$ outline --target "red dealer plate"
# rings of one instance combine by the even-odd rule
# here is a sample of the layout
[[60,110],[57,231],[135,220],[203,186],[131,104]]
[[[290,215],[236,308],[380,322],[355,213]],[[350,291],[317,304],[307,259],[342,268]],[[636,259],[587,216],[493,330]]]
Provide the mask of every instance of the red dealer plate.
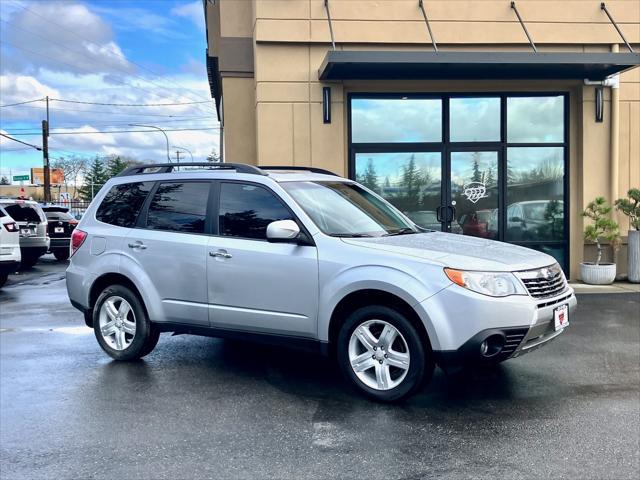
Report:
[[560,330],[568,326],[569,322],[569,309],[567,303],[554,309],[554,326],[556,331]]

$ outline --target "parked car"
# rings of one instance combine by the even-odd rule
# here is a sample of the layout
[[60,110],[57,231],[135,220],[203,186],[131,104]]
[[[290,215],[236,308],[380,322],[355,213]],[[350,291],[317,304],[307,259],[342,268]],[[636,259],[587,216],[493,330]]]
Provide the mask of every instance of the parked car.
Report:
[[19,228],[13,219],[1,205],[0,208],[0,288],[7,282],[8,275],[16,271],[21,261],[21,255],[19,241]]
[[564,211],[564,203],[560,200],[533,200],[510,204],[507,208],[507,228],[510,239],[517,240],[548,240],[562,238],[563,233]]
[[49,250],[50,240],[47,234],[47,221],[44,213],[37,202],[29,200],[1,198],[0,204],[5,210],[14,220],[18,226],[20,238],[21,262],[22,266],[29,267],[35,265],[39,258]]
[[43,204],[41,207],[44,212],[48,222],[48,234],[50,238],[50,244],[49,251],[54,254],[57,260],[62,261],[69,259],[70,251],[71,235],[78,223],[77,219],[69,213],[69,208],[64,206],[48,204]]
[[359,390],[380,401],[394,401],[412,394],[431,376],[436,364],[449,371],[477,363],[495,363],[528,353],[562,334],[577,301],[554,257],[522,247],[479,238],[418,229],[407,217],[379,196],[355,182],[317,169],[297,167],[259,167],[227,163],[202,165],[202,170],[175,171],[175,164],[133,166],[106,183],[72,234],[72,255],[65,279],[71,303],[83,313],[101,348],[115,360],[135,360],[152,352],[162,331],[275,342],[279,346],[297,346],[335,355],[345,376]]
[[495,210],[489,209],[483,209],[471,213],[462,215],[460,221],[462,232],[465,235],[473,236],[492,239],[497,237],[497,223],[493,218],[497,219],[497,215],[493,215]]

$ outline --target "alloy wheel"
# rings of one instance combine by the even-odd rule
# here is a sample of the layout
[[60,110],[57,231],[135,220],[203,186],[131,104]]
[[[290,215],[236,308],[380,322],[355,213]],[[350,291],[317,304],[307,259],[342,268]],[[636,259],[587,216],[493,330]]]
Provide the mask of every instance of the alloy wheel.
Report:
[[130,304],[123,298],[119,296],[110,296],[102,304],[99,315],[99,326],[100,332],[107,345],[115,350],[124,350],[129,347],[135,336],[136,332],[136,318]]
[[408,373],[410,362],[410,354],[407,342],[398,329],[388,322],[381,320],[368,320],[357,326],[351,335],[348,348],[349,360],[351,367],[358,378],[367,386],[376,390],[390,390],[400,385]]

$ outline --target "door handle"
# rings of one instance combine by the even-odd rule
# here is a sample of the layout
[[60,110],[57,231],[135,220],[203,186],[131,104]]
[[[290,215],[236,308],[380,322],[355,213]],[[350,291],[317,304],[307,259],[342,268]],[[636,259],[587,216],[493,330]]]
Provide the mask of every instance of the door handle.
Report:
[[233,255],[225,251],[220,251],[214,252],[210,251],[209,254],[212,257],[218,258],[222,258],[229,259],[233,257]]
[[443,221],[441,213],[443,208],[442,206],[438,206],[436,209],[436,215],[438,223]]
[[448,213],[452,214],[449,216],[448,214],[448,217],[447,221],[449,222],[453,222],[455,219],[456,214],[456,210],[455,206],[448,206],[447,209]]
[[128,247],[132,249],[138,249],[143,250],[147,248],[147,246],[143,244],[144,243],[138,241],[138,242],[128,244]]

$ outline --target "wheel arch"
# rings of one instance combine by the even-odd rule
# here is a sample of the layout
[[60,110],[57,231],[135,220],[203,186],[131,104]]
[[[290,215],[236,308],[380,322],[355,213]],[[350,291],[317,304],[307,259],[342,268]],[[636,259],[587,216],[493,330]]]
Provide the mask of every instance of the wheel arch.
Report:
[[379,305],[392,308],[403,314],[412,324],[416,329],[421,339],[430,351],[432,350],[431,342],[426,328],[418,313],[406,300],[388,291],[372,288],[368,288],[351,292],[343,297],[336,305],[333,310],[330,317],[328,334],[329,346],[329,351],[332,356],[335,352],[335,347],[339,332],[342,325],[347,316],[359,308],[372,305]]
[[85,317],[85,322],[90,326],[88,323],[90,318],[92,320],[92,313],[96,302],[102,291],[109,286],[114,285],[122,285],[132,290],[137,295],[141,302],[144,309],[148,313],[144,299],[135,283],[128,277],[120,273],[110,272],[97,277],[95,281],[92,284],[89,293],[89,308],[88,313]]

